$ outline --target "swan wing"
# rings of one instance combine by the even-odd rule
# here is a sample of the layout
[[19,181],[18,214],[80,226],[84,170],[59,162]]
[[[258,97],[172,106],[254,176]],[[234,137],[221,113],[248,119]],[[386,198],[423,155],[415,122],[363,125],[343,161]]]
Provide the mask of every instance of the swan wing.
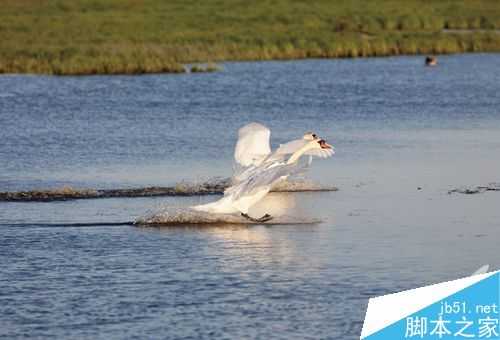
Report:
[[271,153],[270,144],[270,129],[263,125],[255,122],[246,125],[239,129],[238,134],[238,140],[235,147],[234,158],[237,166],[245,168],[254,165],[259,165],[261,161]]
[[292,154],[307,144],[310,141],[308,141],[304,139],[296,139],[298,140],[293,140],[284,144],[281,144],[274,154],[276,155],[280,155],[284,156],[290,154]]
[[307,155],[313,156],[321,158],[326,158],[330,157],[335,154],[335,152],[333,148],[331,149],[315,149],[309,150],[304,154]]
[[253,169],[244,180],[226,189],[224,193],[225,197],[231,195],[233,200],[237,200],[242,197],[251,195],[265,187],[270,187],[278,181],[289,176],[294,175],[301,171],[303,167],[296,163],[292,164],[280,163],[275,163],[271,165],[265,164]]
[[[292,154],[301,148],[305,145],[311,141],[303,139],[297,139],[299,140],[294,140],[284,144],[280,145],[280,146],[273,155],[284,157],[285,155]],[[313,156],[321,158],[327,158],[331,156],[335,153],[333,148],[331,149],[312,149],[305,152],[305,155]]]

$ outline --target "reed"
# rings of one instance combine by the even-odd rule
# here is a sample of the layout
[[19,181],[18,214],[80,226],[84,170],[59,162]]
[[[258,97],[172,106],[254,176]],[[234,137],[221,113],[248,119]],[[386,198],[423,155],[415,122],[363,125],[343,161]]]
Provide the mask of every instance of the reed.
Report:
[[[493,0],[460,1],[448,0],[428,0],[423,7],[420,0],[383,0],[369,1],[359,0],[343,1],[317,0],[306,2],[288,0],[260,1],[248,6],[244,3],[227,0],[208,0],[201,2],[187,2],[183,0],[107,0],[103,1],[91,0],[3,0],[0,9],[0,73],[42,73],[60,75],[106,74],[139,74],[143,73],[216,71],[217,67],[205,62],[210,61],[358,57],[429,53],[448,53],[486,51],[500,51],[500,2]],[[193,65],[190,70],[183,65]]]

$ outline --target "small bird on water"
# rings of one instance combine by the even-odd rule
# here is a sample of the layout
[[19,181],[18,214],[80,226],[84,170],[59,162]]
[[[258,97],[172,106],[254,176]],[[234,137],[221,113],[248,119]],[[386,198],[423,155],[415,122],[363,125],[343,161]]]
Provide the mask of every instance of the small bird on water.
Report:
[[425,60],[425,65],[428,66],[436,66],[437,64],[437,58],[434,56],[427,56]]

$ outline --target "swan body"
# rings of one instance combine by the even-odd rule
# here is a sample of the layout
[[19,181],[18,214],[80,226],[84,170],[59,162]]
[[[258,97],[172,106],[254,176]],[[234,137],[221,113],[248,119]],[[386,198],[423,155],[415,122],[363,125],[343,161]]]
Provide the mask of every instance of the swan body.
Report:
[[[303,142],[299,143],[293,142],[293,146],[289,143],[283,145],[273,153],[261,158],[262,153],[253,151],[266,151],[267,149],[260,146],[252,146],[254,142],[260,140],[264,137],[268,140],[270,135],[262,127],[270,131],[262,125],[256,123],[252,123],[251,127],[260,130],[259,135],[256,139],[248,139],[247,130],[243,135],[245,141],[240,144],[242,133],[239,134],[239,140],[236,147],[235,158],[238,154],[238,159],[246,163],[248,167],[241,175],[238,182],[225,190],[223,197],[215,202],[191,207],[195,210],[213,213],[224,214],[241,213],[243,216],[255,221],[264,221],[272,218],[267,214],[261,219],[253,219],[248,216],[249,209],[267,195],[272,188],[274,184],[302,170],[302,167],[297,165],[299,160],[303,155],[326,157],[333,155],[333,148],[324,141],[315,136],[308,139],[303,138]],[[250,141],[248,145],[251,145],[250,149],[251,153],[247,153],[241,152],[245,145],[246,141]],[[319,152],[323,150],[331,150],[328,152]]]

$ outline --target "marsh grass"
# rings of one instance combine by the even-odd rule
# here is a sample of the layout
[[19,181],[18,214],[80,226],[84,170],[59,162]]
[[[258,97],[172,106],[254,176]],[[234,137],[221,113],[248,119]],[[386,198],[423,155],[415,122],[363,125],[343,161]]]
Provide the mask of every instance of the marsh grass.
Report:
[[[207,61],[291,59],[304,58],[336,58],[416,54],[488,51],[500,51],[500,35],[495,30],[500,29],[500,2],[493,0],[455,1],[427,1],[409,0],[404,2],[393,0],[366,1],[362,0],[342,1],[316,0],[309,2],[282,0],[254,2],[250,7],[245,1],[211,0],[200,2],[180,0],[107,0],[103,1],[89,0],[3,0],[0,9],[0,73],[41,73],[61,75],[100,74],[134,74],[168,72],[176,73],[188,70],[192,72],[217,70],[217,66],[201,64]],[[464,33],[444,32],[445,29],[471,30]]]

